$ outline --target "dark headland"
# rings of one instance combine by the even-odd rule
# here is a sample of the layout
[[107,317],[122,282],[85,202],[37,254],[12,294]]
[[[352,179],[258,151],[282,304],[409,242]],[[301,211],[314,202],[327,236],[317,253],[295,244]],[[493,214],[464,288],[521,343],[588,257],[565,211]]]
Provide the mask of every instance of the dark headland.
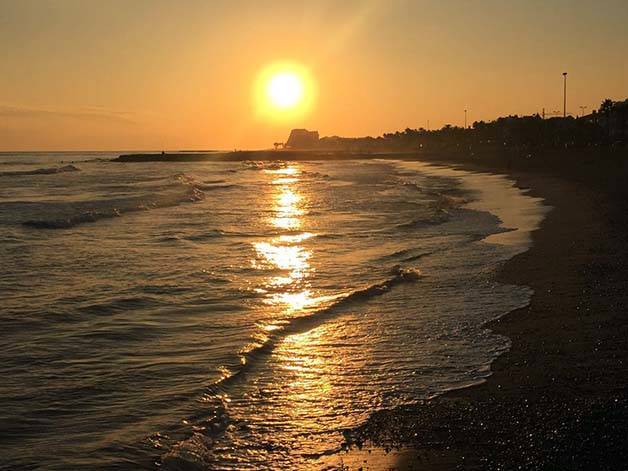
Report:
[[313,160],[335,158],[373,158],[414,159],[471,170],[505,174],[553,207],[533,237],[533,248],[506,263],[497,278],[504,282],[530,286],[535,290],[530,306],[513,312],[486,327],[511,339],[513,348],[492,365],[493,375],[481,385],[459,390],[417,405],[374,413],[361,428],[346,432],[345,450],[320,460],[332,469],[406,469],[429,470],[470,469],[624,470],[628,468],[628,117],[628,102],[604,103],[598,112],[581,118],[506,117],[490,123],[475,123],[472,129],[445,127],[438,131],[408,130],[375,138],[321,138],[317,148],[205,154],[151,154],[120,156],[118,161],[261,160]]

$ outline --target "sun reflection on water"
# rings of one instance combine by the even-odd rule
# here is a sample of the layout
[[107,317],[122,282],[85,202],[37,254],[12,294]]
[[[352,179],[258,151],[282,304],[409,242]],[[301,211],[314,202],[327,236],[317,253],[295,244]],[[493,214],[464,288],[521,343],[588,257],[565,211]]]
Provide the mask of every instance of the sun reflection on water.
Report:
[[[307,215],[308,195],[300,183],[302,173],[296,165],[289,165],[280,169],[266,170],[271,174],[270,213],[265,223],[276,231],[274,236],[252,243],[255,253],[254,266],[267,271],[267,275],[255,291],[262,295],[263,316],[259,320],[259,336],[255,339],[258,346],[272,338],[277,338],[277,332],[292,324],[296,318],[309,316],[334,302],[337,296],[324,293],[313,286],[315,233],[307,231]],[[275,417],[278,413],[286,427],[317,431],[321,429],[318,419],[329,415],[329,402],[336,403],[338,393],[333,385],[333,361],[320,343],[333,334],[324,325],[305,332],[296,332],[281,338],[273,356],[278,363],[282,385],[279,389],[269,387],[261,402],[256,404],[258,415],[262,417]]]
[[304,216],[304,211],[300,205],[302,199],[300,195],[288,185],[281,187],[280,191],[275,197],[275,201],[276,205],[274,209],[275,213],[270,222],[277,228],[287,230],[296,230],[300,228],[302,224],[300,216]]
[[[281,234],[271,239],[253,243],[258,259],[253,261],[253,266],[278,270],[283,272],[269,277],[264,286],[257,289],[258,292],[267,294],[264,304],[279,307],[279,315],[296,313],[317,303],[306,280],[312,271],[310,263],[312,252],[301,244],[315,235],[310,232],[290,234]],[[271,194],[271,216],[268,223],[277,229],[285,231],[295,231],[302,227],[306,201],[298,187],[301,171],[297,165],[289,165],[275,169],[268,169],[264,171],[271,175],[274,188]]]
[[270,265],[283,270],[291,270],[294,274],[294,278],[300,278],[299,274],[304,270],[309,268],[308,259],[311,255],[311,251],[307,251],[302,247],[294,245],[290,246],[280,245],[273,245],[273,243],[264,242],[260,242],[254,244],[256,250],[265,260]]
[[305,308],[316,304],[317,299],[312,296],[312,292],[307,289],[302,291],[293,293],[281,293],[275,294],[270,298],[268,300],[268,304],[277,305],[283,304],[290,311],[299,311]]
[[[242,364],[251,366],[251,381],[237,383],[245,400],[235,400],[230,406],[230,415],[236,420],[243,419],[248,425],[245,433],[229,436],[243,439],[236,445],[244,450],[256,449],[252,444],[274,442],[291,444],[284,452],[281,448],[260,451],[261,459],[272,462],[282,457],[289,461],[295,456],[313,455],[342,437],[337,429],[353,425],[353,415],[341,414],[352,402],[370,401],[370,397],[351,389],[355,368],[350,345],[344,344],[352,327],[336,319],[338,312],[329,308],[346,296],[336,285],[325,285],[327,271],[336,267],[326,261],[333,256],[334,244],[315,232],[331,223],[317,219],[314,210],[324,196],[322,187],[314,184],[311,174],[300,170],[299,164],[278,164],[263,170],[258,224],[265,237],[257,237],[250,242],[253,271],[250,282],[256,295],[252,298],[255,320],[251,341],[241,352]],[[267,431],[272,428],[274,435],[269,440]]]

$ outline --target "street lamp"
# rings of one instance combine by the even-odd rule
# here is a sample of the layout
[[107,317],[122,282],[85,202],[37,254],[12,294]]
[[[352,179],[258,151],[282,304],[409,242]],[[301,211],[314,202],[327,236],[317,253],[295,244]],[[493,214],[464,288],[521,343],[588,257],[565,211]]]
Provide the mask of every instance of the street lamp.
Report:
[[579,106],[579,107],[581,111],[581,117],[585,116],[584,115],[584,110],[588,108],[587,106]]
[[464,110],[465,115],[464,122],[464,127],[466,130],[467,126],[467,109]]
[[564,82],[564,100],[563,113],[563,117],[566,118],[566,88],[567,72],[563,72]]

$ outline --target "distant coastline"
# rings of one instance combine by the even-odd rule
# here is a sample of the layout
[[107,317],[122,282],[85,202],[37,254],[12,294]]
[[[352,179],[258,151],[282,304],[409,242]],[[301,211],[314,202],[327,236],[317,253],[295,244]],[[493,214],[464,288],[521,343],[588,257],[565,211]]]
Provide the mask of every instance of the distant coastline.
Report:
[[148,153],[124,154],[112,160],[123,163],[225,161],[279,161],[345,160],[372,159],[415,160],[435,163],[463,165],[508,173],[512,171],[547,172],[559,176],[569,175],[573,179],[579,176],[588,180],[595,179],[603,180],[608,173],[623,172],[628,151],[628,145],[605,144],[581,147],[539,147],[517,146],[503,147],[492,145],[481,145],[471,149],[453,146],[444,146],[440,149],[431,151],[427,150],[374,152],[303,150],[263,150],[208,153],[204,152]]
[[600,156],[625,155],[628,148],[628,100],[618,101],[605,100],[598,111],[576,118],[570,116],[547,118],[541,115],[500,117],[490,122],[475,122],[469,127],[459,127],[448,125],[436,130],[412,129],[383,134],[378,137],[366,137],[350,138],[334,136],[320,138],[318,132],[305,129],[293,129],[285,142],[274,142],[274,149],[231,151],[194,151],[152,152],[124,154],[113,160],[120,162],[172,162],[270,160],[332,160],[390,158],[420,160],[451,160],[467,163],[478,163],[510,167],[524,163],[525,167],[540,165],[566,164],[560,156],[565,155],[571,167],[575,160],[593,158]]
[[236,161],[259,160],[327,160],[377,158],[393,155],[400,157],[417,155],[416,151],[370,152],[334,151],[312,150],[258,150],[223,152],[197,152],[193,151],[166,153],[149,153],[123,154],[112,160],[119,162],[185,162],[208,161]]

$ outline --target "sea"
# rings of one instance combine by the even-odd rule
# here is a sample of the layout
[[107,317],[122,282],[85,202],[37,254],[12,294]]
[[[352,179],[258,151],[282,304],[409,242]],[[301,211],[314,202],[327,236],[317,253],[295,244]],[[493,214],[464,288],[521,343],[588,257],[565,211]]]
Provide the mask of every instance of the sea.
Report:
[[504,263],[531,247],[531,235],[550,208],[504,176],[398,160],[391,156],[365,160],[119,163],[111,160],[121,152],[0,153],[0,469],[74,470],[155,469],[172,470],[321,469],[321,458],[342,449],[345,435],[375,412],[417,403],[451,390],[483,382],[491,373],[491,363],[511,346],[508,338],[493,333],[484,324],[530,303],[532,289],[498,282],[495,276]]

